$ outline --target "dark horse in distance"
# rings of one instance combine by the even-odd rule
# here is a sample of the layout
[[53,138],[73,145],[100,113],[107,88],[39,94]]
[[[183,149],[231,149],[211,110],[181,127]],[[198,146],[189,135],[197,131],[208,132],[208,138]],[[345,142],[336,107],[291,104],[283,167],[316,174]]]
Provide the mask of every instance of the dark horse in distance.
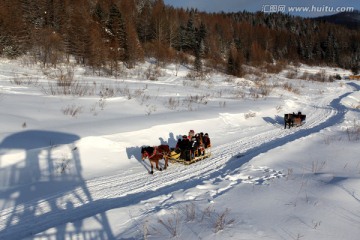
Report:
[[305,115],[300,112],[296,113],[298,114],[293,113],[288,114],[284,114],[284,126],[285,130],[288,124],[289,129],[290,127],[299,126],[303,124],[306,118],[306,115]]
[[160,146],[153,147],[147,146],[149,147],[143,147],[141,148],[142,160],[144,160],[147,158],[149,159],[151,167],[151,169],[150,173],[153,174],[153,169],[155,164],[156,169],[162,171],[162,168],[159,167],[159,161],[164,158],[165,162],[164,168],[165,170],[168,166],[168,159],[171,152],[170,147],[167,145],[158,145]]

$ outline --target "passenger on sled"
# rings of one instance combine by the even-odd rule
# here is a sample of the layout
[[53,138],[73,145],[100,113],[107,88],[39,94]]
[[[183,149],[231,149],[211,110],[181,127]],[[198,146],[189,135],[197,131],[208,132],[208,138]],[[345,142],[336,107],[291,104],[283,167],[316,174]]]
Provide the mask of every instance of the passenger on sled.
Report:
[[203,142],[205,149],[211,147],[211,143],[208,133],[205,133],[204,137],[203,138]]
[[184,135],[183,134],[182,139],[179,139],[177,144],[176,149],[179,149],[180,151],[180,159],[189,160],[190,160],[191,144],[190,139],[189,141],[188,136]]
[[203,138],[204,136],[202,132],[200,134],[196,134],[196,138],[199,146],[198,147],[197,156],[201,156],[205,154],[205,146],[203,142]]
[[194,159],[197,155],[198,157],[199,142],[198,142],[196,137],[194,135],[191,140],[191,159]]
[[195,131],[194,130],[190,130],[188,134],[188,138],[191,142],[192,138],[193,137],[195,136]]

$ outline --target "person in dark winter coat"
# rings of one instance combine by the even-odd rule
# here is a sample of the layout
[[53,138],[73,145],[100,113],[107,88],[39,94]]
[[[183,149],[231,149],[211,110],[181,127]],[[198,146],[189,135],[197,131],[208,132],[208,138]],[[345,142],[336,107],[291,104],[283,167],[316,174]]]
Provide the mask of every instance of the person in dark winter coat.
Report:
[[203,138],[203,142],[205,149],[211,147],[211,143],[208,133],[205,133],[204,137]]
[[179,143],[179,147],[181,151],[180,159],[181,157],[181,159],[190,160],[190,156],[191,144],[187,136],[185,135],[184,135],[182,140]]

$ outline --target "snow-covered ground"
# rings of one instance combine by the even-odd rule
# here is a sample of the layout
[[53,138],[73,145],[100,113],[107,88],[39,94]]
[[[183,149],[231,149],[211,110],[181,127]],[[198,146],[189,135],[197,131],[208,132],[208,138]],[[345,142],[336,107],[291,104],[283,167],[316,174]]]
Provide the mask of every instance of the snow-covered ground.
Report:
[[[250,239],[313,239],[319,240],[358,239],[360,234],[360,119],[360,83],[353,81],[340,81],[325,83],[285,78],[286,73],[258,77],[250,76],[240,79],[214,73],[204,80],[199,81],[187,79],[188,69],[173,65],[161,69],[157,81],[146,80],[146,74],[156,72],[145,64],[125,72],[118,78],[93,75],[91,71],[79,67],[41,70],[38,66],[26,64],[24,60],[12,61],[0,59],[0,239]],[[140,147],[147,145],[153,146],[165,143],[174,147],[178,138],[190,130],[209,133],[212,143],[212,157],[188,166],[172,163],[167,170],[149,175],[149,162],[140,160]],[[283,114],[298,111],[307,115],[306,123],[299,127],[284,130]],[[298,72],[316,73],[325,70],[327,74],[345,75],[350,73],[340,69],[300,66]],[[58,87],[55,81],[61,77],[72,79],[78,83],[68,95],[59,94],[65,88]],[[260,94],[266,90],[271,93],[265,97]]]

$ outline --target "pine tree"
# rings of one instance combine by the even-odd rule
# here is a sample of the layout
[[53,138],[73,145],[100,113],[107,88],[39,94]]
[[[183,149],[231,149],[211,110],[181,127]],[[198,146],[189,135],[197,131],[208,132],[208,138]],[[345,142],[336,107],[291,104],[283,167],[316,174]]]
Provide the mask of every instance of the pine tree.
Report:
[[127,35],[125,23],[124,19],[119,9],[115,3],[111,3],[109,11],[109,18],[107,22],[107,27],[110,33],[108,34],[110,41],[109,48],[110,68],[112,74],[117,75],[120,69],[119,61],[127,62],[129,55],[127,41]]

